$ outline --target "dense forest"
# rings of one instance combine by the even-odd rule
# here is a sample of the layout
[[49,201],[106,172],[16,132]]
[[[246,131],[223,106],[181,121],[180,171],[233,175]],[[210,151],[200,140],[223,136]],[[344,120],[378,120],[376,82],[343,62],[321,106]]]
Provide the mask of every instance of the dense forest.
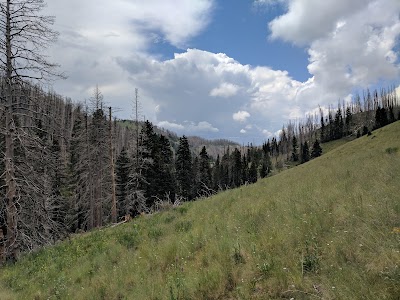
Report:
[[[337,109],[329,109],[326,116],[321,108],[319,116],[311,116],[304,121],[285,125],[279,135],[265,142],[261,147],[250,145],[241,147],[225,141],[226,147],[220,154],[214,151],[211,157],[205,145],[192,147],[187,137],[183,136],[174,144],[171,135],[157,128],[149,121],[139,122],[137,112],[135,119],[127,123],[113,118],[112,107],[105,107],[103,96],[99,88],[94,88],[93,97],[86,103],[78,103],[42,89],[40,84],[48,76],[63,76],[54,71],[55,64],[48,63],[38,50],[55,39],[55,34],[48,26],[52,24],[52,19],[39,18],[36,14],[43,7],[43,0],[28,1],[9,1],[1,5],[2,23],[2,77],[0,81],[0,146],[2,157],[0,161],[0,262],[16,260],[22,252],[30,251],[64,238],[71,233],[85,231],[119,221],[128,216],[133,217],[142,213],[150,213],[169,206],[211,195],[221,190],[233,188],[252,183],[278,170],[299,164],[321,155],[321,143],[349,136],[358,137],[400,119],[399,104],[394,88],[364,93],[363,97],[356,96],[352,103],[339,103]],[[36,24],[25,28],[23,24]],[[138,104],[133,101],[134,112]],[[27,54],[22,59],[20,53]]]

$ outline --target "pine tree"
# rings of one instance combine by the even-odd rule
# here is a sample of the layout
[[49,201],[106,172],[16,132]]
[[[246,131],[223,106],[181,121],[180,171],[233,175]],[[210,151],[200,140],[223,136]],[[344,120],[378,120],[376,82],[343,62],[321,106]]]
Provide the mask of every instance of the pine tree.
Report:
[[158,135],[154,131],[153,124],[147,120],[144,124],[141,133],[141,140],[140,144],[141,148],[141,155],[144,160],[144,164],[141,173],[143,174],[144,178],[142,182],[142,187],[146,201],[146,207],[149,211],[153,207],[156,201],[160,199],[164,196],[160,190],[161,188],[159,184],[160,180],[160,165],[162,160],[161,155],[161,149]]
[[89,228],[100,227],[109,220],[105,219],[108,217],[111,210],[111,181],[109,169],[110,168],[108,134],[108,122],[103,107],[103,96],[98,87],[96,86],[91,99],[92,113],[89,125],[89,140],[90,162],[91,166],[93,187],[90,207],[89,224]]
[[318,157],[322,155],[322,149],[318,140],[316,140],[313,145],[311,155],[312,158],[314,158]]
[[239,151],[236,147],[232,154],[232,158],[233,162],[232,167],[232,183],[233,187],[239,187],[242,183],[241,178],[242,180],[242,168],[243,168],[242,164],[242,160],[240,151]]
[[304,144],[302,144],[301,150],[302,148],[301,163],[303,163],[308,162],[310,159],[309,147],[307,142],[304,142]]
[[168,200],[175,201],[176,183],[174,171],[173,157],[173,153],[168,139],[164,136],[160,135],[158,139],[159,148],[158,155],[154,157],[154,173],[156,179],[154,183],[157,187],[155,196],[159,199],[163,200]]
[[334,127],[334,139],[339,139],[343,137],[343,133],[344,125],[342,113],[340,106],[337,111],[335,116]]
[[245,155],[242,156],[241,171],[241,184],[246,184],[244,183],[249,182],[249,162],[247,158],[248,157],[250,157],[251,153],[250,154],[250,149],[249,147],[247,156]]
[[326,129],[326,128],[323,115],[322,114],[322,109],[321,112],[321,120],[320,118],[321,126],[320,135],[321,141],[325,141],[326,139],[326,131],[325,133]]
[[258,177],[257,164],[254,162],[256,161],[252,161],[250,165],[249,172],[249,182],[252,183],[258,182],[257,181]]
[[262,160],[262,162],[260,172],[260,177],[263,178],[267,177],[271,170],[272,165],[271,160],[269,156],[269,154],[264,154]]
[[188,141],[185,135],[179,139],[179,146],[176,155],[176,170],[177,188],[177,192],[179,196],[186,200],[192,200],[192,186],[193,180],[192,175],[193,177],[192,168],[192,160]]
[[217,191],[222,188],[222,173],[219,153],[212,169],[212,186],[214,191]]
[[351,134],[351,129],[353,116],[351,111],[350,107],[347,107],[346,110],[346,117],[345,121],[346,127],[346,135]]
[[207,194],[212,187],[212,180],[210,164],[210,159],[209,157],[205,146],[203,146],[201,151],[199,155],[199,169],[200,179],[201,189],[203,189],[202,194]]
[[293,135],[292,142],[292,152],[291,159],[293,162],[297,162],[299,160],[298,147],[297,138],[294,136]]

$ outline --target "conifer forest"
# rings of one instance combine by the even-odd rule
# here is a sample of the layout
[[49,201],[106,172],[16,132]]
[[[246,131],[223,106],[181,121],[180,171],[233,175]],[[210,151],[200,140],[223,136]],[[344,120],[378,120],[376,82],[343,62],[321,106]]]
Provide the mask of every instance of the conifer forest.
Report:
[[45,4],[42,0],[7,0],[0,3],[1,55],[0,110],[0,264],[15,261],[23,254],[67,238],[70,234],[88,231],[143,214],[150,214],[169,206],[176,206],[186,201],[195,201],[224,190],[254,183],[258,180],[321,156],[324,143],[344,138],[355,139],[381,127],[400,119],[399,100],[393,87],[362,91],[349,102],[339,101],[327,110],[320,109],[318,113],[305,119],[284,124],[278,136],[268,139],[261,145],[241,145],[227,140],[209,141],[189,136],[178,136],[143,119],[138,112],[140,90],[132,89],[132,106],[126,109],[132,111],[132,120],[119,119],[98,86],[94,86],[92,96],[88,101],[81,103],[45,89],[45,84],[51,80],[63,80],[62,68],[43,53],[56,40],[57,34],[52,28],[54,17],[42,17],[41,11]]

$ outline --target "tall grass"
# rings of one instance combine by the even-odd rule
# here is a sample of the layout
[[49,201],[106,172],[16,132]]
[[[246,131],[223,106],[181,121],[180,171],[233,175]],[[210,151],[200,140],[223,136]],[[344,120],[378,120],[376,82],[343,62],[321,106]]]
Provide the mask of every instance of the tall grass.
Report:
[[400,227],[400,152],[392,150],[400,148],[400,123],[398,122],[356,140],[335,148],[325,155],[300,166],[288,170],[249,186],[227,191],[210,198],[195,202],[167,211],[149,216],[142,216],[127,224],[76,236],[55,246],[26,256],[15,265],[0,270],[0,299],[283,299],[397,299],[400,294],[400,230],[395,230]]

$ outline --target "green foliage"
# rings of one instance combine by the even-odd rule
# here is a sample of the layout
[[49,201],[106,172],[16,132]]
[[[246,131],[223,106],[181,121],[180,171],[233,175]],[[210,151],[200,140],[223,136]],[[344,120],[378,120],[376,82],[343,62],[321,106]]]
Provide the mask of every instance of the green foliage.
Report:
[[309,161],[310,159],[309,147],[307,141],[306,142],[305,141],[303,145],[302,143],[301,150],[301,163],[304,163]]
[[388,147],[390,148],[386,148],[385,151],[387,154],[393,154],[398,152],[399,148],[397,147]]
[[0,299],[202,299],[279,299],[292,297],[298,299],[319,298],[326,299],[397,299],[400,293],[399,280],[400,260],[397,251],[399,243],[398,217],[400,213],[400,196],[398,192],[398,183],[400,179],[400,152],[385,149],[400,149],[400,123],[396,122],[373,132],[376,138],[359,138],[347,143],[323,144],[325,155],[302,166],[292,168],[248,186],[229,190],[204,200],[185,204],[179,208],[136,218],[128,223],[83,234],[24,257],[15,264],[0,269]]
[[187,220],[183,220],[178,222],[177,222],[175,226],[175,230],[178,232],[188,232],[192,227],[192,222]]
[[193,197],[192,192],[193,173],[192,172],[192,160],[189,145],[187,138],[184,136],[179,139],[179,147],[176,156],[176,177],[178,189],[178,194],[184,198],[188,200]]
[[233,256],[233,260],[236,265],[245,263],[245,259],[242,253],[241,252],[240,243],[237,243],[234,247],[233,253],[232,258]]
[[322,149],[318,140],[318,139],[314,142],[311,153],[311,157],[314,158],[318,157],[322,155]]
[[311,242],[307,241],[306,242],[305,252],[302,255],[302,273],[318,273],[320,266],[320,255],[318,250],[318,246],[315,242],[309,243]]

